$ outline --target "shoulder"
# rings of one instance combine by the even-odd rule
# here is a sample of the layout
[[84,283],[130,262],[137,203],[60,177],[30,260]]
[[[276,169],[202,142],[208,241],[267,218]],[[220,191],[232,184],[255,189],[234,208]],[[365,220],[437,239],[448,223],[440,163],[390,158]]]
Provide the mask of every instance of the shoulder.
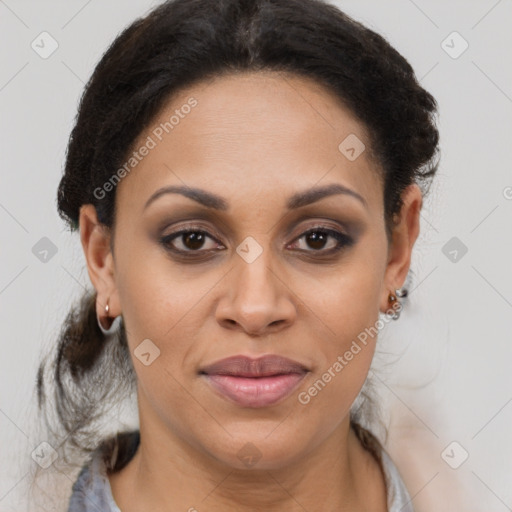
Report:
[[351,421],[351,425],[353,432],[359,440],[361,444],[377,461],[384,475],[387,498],[387,504],[388,512],[414,512],[412,500],[397,468],[393,461],[381,442],[371,431],[364,427],[356,421]]
[[411,498],[398,469],[389,455],[383,448],[381,454],[382,464],[385,476],[388,496],[388,508],[389,512],[414,512]]
[[[137,448],[140,439],[139,431],[119,434],[114,438],[104,442],[93,452],[81,470],[72,488],[72,492],[69,502],[68,512],[104,512],[121,512],[113,498],[109,480],[107,476],[107,470],[111,468],[118,469],[128,462]],[[108,458],[109,464],[105,463]]]
[[110,486],[106,473],[106,467],[100,450],[96,450],[92,455],[88,462],[82,468],[79,475],[72,488],[72,494],[70,498],[68,512],[96,512],[100,510],[104,512],[121,512],[114,501],[111,493]]

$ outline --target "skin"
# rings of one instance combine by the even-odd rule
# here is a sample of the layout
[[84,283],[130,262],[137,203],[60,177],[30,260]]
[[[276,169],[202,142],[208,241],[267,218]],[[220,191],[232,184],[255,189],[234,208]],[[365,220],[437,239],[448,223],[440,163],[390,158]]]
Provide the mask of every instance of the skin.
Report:
[[[366,150],[352,162],[337,147],[352,132],[369,145],[365,128],[330,91],[305,78],[278,73],[260,72],[229,75],[190,87],[173,97],[133,147],[139,148],[151,131],[193,96],[199,103],[116,187],[116,231],[112,233],[97,222],[94,205],[83,205],[80,211],[81,239],[91,280],[98,293],[97,313],[105,319],[104,305],[108,298],[111,318],[123,314],[137,380],[141,443],[135,457],[118,473],[109,476],[113,496],[123,512],[204,510],[215,511],[387,511],[384,478],[375,460],[361,445],[349,425],[349,409],[367,377],[377,341],[376,336],[305,406],[297,400],[298,393],[309,389],[366,328],[374,325],[389,308],[388,293],[403,285],[410,265],[412,249],[418,235],[422,195],[416,184],[403,191],[404,206],[389,241],[385,233],[383,191],[378,169]],[[305,364],[311,370],[291,395],[274,406],[257,409],[243,408],[218,395],[198,373],[198,368],[237,353],[255,357],[266,354],[280,354]],[[165,194],[144,209],[144,204],[156,190],[165,185],[195,186],[221,196],[230,204],[227,211],[213,211],[179,194]],[[292,193],[331,183],[342,184],[363,196],[367,206],[348,194],[333,195],[293,211],[286,210],[286,200]],[[319,256],[337,244],[330,236],[323,246],[303,233],[320,225],[353,236],[355,242],[330,256]],[[195,223],[208,235],[201,247],[180,236],[168,243],[189,253],[180,258],[164,248],[158,239]],[[147,337],[160,349],[160,355],[147,367],[133,354],[137,346]],[[249,264],[235,250],[248,235],[254,238],[264,251]],[[255,466],[248,468],[236,454],[249,442],[262,454]],[[195,250],[207,255],[193,261],[189,254]],[[113,236],[114,252],[108,244]]]

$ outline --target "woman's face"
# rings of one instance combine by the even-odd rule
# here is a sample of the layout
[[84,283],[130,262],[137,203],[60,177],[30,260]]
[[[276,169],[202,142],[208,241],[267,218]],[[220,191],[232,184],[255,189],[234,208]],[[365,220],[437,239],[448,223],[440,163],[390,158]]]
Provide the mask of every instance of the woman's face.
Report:
[[[117,186],[116,219],[112,276],[104,274],[97,284],[109,300],[112,316],[122,313],[137,377],[141,429],[162,441],[172,439],[198,454],[241,469],[252,456],[261,468],[276,468],[289,464],[313,450],[337,429],[347,426],[349,410],[367,376],[377,340],[367,330],[379,325],[379,311],[386,312],[388,292],[403,284],[408,267],[410,246],[394,259],[385,234],[382,182],[361,143],[369,145],[363,126],[326,90],[305,79],[276,73],[253,73],[227,76],[191,87],[178,94],[139,137],[130,170]],[[279,355],[297,362],[307,371],[286,377],[267,377],[267,388],[253,377],[219,377],[200,373],[207,365],[237,355],[258,358],[264,355]],[[198,191],[193,198],[177,192],[157,193],[165,187],[187,187]],[[214,386],[217,381],[229,382],[224,394]],[[185,229],[192,233],[173,236]],[[333,193],[322,193],[332,186]]]

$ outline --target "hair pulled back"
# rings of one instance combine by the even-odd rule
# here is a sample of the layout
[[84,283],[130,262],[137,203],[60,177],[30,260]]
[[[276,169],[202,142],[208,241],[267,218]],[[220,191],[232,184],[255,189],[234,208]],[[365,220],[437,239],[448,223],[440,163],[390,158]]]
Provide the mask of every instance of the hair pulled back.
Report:
[[[83,204],[94,204],[100,222],[112,230],[115,225],[115,188],[99,199],[94,192],[106,182],[125,161],[137,138],[175,93],[195,83],[229,73],[264,70],[294,73],[322,84],[335,94],[366,127],[370,138],[369,150],[382,172],[386,228],[389,234],[394,217],[401,209],[401,194],[408,185],[417,182],[425,193],[437,169],[438,133],[435,123],[437,102],[418,82],[411,66],[383,37],[355,21],[335,7],[320,0],[169,0],[138,19],[119,34],[102,57],[85,87],[69,142],[64,172],[58,188],[58,212],[73,232],[78,229],[79,211]],[[135,379],[122,322],[118,334],[107,340],[96,324],[95,296],[87,292],[65,319],[51,365],[40,364],[37,386],[40,408],[45,405],[46,392],[43,375],[47,368],[56,382],[52,402],[67,443],[86,451],[93,450],[102,441],[93,423],[111,402],[119,399],[122,392],[132,390]],[[362,388],[365,407],[354,408],[351,414],[352,426],[365,446],[378,456],[378,441],[362,423],[370,424],[376,409],[370,406],[369,387]],[[122,434],[104,441],[106,457],[114,470],[123,466],[127,435]]]

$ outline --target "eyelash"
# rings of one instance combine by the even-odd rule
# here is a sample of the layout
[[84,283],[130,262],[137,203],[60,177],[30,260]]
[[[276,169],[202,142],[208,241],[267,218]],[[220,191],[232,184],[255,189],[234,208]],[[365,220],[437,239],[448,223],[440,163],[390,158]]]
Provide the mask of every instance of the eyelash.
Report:
[[[321,256],[328,256],[336,254],[344,248],[353,245],[354,241],[351,237],[326,226],[319,225],[311,228],[304,232],[293,240],[293,243],[312,233],[322,233],[334,238],[338,242],[336,247],[328,249],[310,250],[299,249],[299,252],[308,253],[315,253]],[[172,233],[161,238],[160,242],[166,250],[181,256],[187,254],[186,258],[197,258],[195,254],[213,252],[216,249],[206,250],[202,249],[196,250],[184,250],[173,248],[171,242],[181,236],[192,233],[200,233],[222,245],[216,238],[212,236],[209,232],[198,226],[190,226],[185,229]],[[188,256],[188,254],[194,254],[193,256]]]

